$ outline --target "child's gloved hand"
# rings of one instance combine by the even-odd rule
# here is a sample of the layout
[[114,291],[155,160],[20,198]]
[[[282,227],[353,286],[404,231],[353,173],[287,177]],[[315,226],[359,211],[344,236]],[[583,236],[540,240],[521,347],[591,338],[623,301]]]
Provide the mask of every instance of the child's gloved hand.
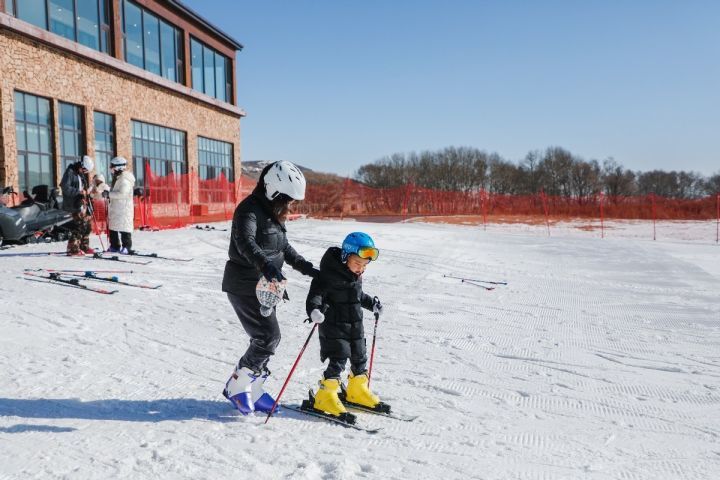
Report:
[[310,314],[310,318],[314,323],[318,324],[323,323],[325,319],[325,315],[318,309],[313,309]]
[[378,297],[374,297],[373,302],[373,313],[377,315],[378,317],[382,315],[383,311],[383,307]]

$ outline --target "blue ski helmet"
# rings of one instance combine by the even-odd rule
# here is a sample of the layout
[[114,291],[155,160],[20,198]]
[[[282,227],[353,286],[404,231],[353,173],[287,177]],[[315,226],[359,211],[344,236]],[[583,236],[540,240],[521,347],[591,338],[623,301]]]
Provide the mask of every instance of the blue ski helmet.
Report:
[[374,242],[368,234],[361,232],[353,232],[346,236],[342,245],[342,261],[345,262],[350,254],[356,254],[362,258],[366,258],[372,260],[376,260],[379,254],[379,250],[375,246]]

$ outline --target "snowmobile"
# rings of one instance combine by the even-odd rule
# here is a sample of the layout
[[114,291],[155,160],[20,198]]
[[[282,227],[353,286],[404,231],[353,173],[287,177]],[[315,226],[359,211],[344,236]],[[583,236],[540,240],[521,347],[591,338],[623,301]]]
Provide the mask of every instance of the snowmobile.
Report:
[[[51,189],[46,185],[39,185],[32,188],[31,193],[24,191],[24,199],[18,206],[8,207],[0,201],[0,246],[9,243],[19,244],[66,240],[69,232],[65,225],[72,221],[72,214],[62,210],[62,197],[58,197],[56,189]],[[17,194],[12,187],[4,187],[0,199]]]

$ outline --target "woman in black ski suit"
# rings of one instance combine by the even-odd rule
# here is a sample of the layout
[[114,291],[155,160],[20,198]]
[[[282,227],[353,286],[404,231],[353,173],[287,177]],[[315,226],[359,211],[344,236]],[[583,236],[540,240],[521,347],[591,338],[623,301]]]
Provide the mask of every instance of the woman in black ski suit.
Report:
[[222,287],[250,339],[250,344],[227,383],[223,393],[243,415],[255,411],[269,411],[275,401],[261,388],[269,373],[267,366],[269,359],[274,353],[281,337],[275,309],[266,317],[261,315],[259,302],[256,295],[256,286],[262,274],[269,281],[284,281],[281,269],[285,262],[305,275],[316,277],[318,272],[311,263],[298,254],[286,238],[285,221],[291,202],[304,199],[305,181],[303,174],[290,162],[283,161],[270,164],[264,169],[252,194],[240,203],[234,213],[228,260],[225,267]]

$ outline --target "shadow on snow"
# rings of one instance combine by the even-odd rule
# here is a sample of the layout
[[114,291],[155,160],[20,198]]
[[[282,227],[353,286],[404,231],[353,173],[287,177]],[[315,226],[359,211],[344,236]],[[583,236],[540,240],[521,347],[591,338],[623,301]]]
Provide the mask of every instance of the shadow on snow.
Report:
[[[60,419],[110,420],[120,421],[143,422],[178,421],[198,419],[224,421],[233,418],[232,407],[226,402],[182,398],[142,401],[144,400],[126,400],[114,399],[90,401],[84,401],[77,399],[16,399],[0,398],[0,417],[15,416],[25,418]],[[9,428],[0,429],[0,432],[13,433],[30,430],[42,426],[17,425]]]

